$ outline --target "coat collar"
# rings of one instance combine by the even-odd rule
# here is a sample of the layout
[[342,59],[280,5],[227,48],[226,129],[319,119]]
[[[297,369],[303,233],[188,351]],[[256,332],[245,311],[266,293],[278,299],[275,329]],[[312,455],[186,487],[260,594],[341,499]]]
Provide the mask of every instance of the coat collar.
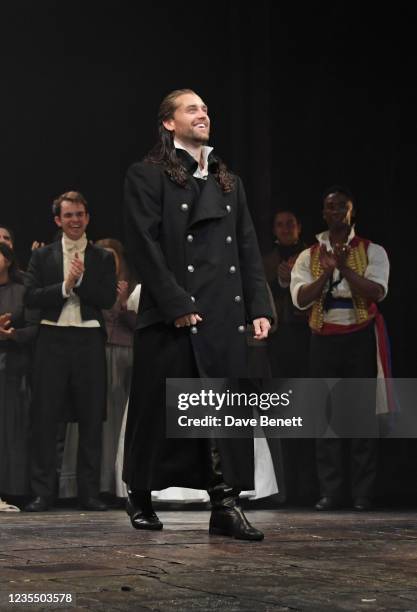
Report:
[[[176,149],[176,154],[188,172],[192,175],[194,174],[198,167],[198,162],[184,149]],[[218,161],[215,155],[211,151],[208,156],[208,167],[209,173],[214,173],[217,169],[218,165]]]
[[176,154],[179,159],[184,167],[186,168],[187,172],[193,175],[198,167],[198,162],[184,149],[176,149]]

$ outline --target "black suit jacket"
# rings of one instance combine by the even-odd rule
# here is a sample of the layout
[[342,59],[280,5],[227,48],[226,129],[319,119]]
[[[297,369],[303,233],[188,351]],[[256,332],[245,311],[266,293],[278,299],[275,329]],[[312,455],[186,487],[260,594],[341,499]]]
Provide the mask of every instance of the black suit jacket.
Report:
[[[63,269],[63,254],[61,240],[33,251],[25,278],[26,294],[25,299],[27,307],[40,309],[40,319],[46,319],[57,322],[59,318],[66,299],[62,296],[62,284],[64,280]],[[105,330],[102,309],[110,309],[113,305],[117,296],[116,288],[117,284],[114,256],[102,248],[88,244],[85,251],[84,263],[85,271],[80,286],[74,288],[74,292],[79,296],[82,320],[98,320],[101,326]]]

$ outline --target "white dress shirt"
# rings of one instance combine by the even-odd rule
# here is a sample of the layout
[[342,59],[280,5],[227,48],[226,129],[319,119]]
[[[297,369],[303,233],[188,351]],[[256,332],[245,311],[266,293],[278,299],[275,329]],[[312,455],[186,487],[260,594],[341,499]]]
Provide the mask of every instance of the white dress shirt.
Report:
[[208,158],[209,154],[213,151],[213,147],[205,146],[202,147],[202,155],[204,164],[202,169],[200,166],[200,160],[195,158],[192,152],[189,150],[176,140],[174,138],[174,144],[175,148],[179,149],[184,150],[195,159],[198,163],[197,170],[192,174],[196,178],[205,179],[206,181],[208,174]]
[[[71,290],[69,294],[66,293],[64,280],[62,287],[63,297],[67,299],[62,309],[61,313],[57,322],[52,321],[45,319],[41,320],[41,324],[61,327],[71,327],[94,328],[100,327],[100,323],[96,320],[91,320],[83,321],[81,315],[80,300],[77,294]],[[71,262],[74,258],[77,252],[79,258],[84,264],[84,256],[87,245],[87,240],[85,232],[82,237],[76,241],[73,241],[64,234],[62,238],[63,262],[63,275],[65,279],[69,272]],[[76,286],[81,285],[82,277],[77,281]]]

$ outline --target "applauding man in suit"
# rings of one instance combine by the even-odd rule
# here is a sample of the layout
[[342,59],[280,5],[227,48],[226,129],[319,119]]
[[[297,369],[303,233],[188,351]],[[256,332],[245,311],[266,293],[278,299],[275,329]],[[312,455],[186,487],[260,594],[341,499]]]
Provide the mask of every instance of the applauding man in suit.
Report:
[[88,243],[85,232],[89,222],[89,216],[86,199],[78,192],[72,191],[63,194],[54,201],[53,210],[55,222],[63,231],[62,239],[47,246],[33,251],[26,276],[27,294],[27,306],[41,310],[41,325],[36,347],[34,369],[34,389],[31,436],[31,487],[35,498],[25,507],[26,511],[46,511],[53,502],[57,464],[56,441],[58,424],[68,419],[64,409],[69,403],[69,397],[79,425],[79,444],[77,462],[77,478],[79,499],[83,508],[89,510],[105,510],[106,506],[98,499],[101,455],[101,426],[105,413],[106,366],[105,359],[105,329],[101,309],[110,309],[116,298],[115,262],[113,256],[105,250]]

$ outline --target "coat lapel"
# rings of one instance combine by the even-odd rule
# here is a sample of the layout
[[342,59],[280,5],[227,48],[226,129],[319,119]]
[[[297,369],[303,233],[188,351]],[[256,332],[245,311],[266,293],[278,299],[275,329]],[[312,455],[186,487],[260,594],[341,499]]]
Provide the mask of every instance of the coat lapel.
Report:
[[226,207],[221,189],[214,177],[210,173],[201,191],[201,192],[194,202],[188,222],[188,228],[189,228],[199,222],[210,219],[221,218],[227,215]]
[[91,260],[93,256],[93,248],[92,250],[91,245],[88,241],[85,251],[84,256],[84,265],[86,270],[89,266],[90,267]]
[[63,253],[61,240],[59,240],[54,243],[52,252],[53,256],[53,265],[51,268],[51,275],[53,275],[52,284],[62,282],[64,278],[63,259]]

